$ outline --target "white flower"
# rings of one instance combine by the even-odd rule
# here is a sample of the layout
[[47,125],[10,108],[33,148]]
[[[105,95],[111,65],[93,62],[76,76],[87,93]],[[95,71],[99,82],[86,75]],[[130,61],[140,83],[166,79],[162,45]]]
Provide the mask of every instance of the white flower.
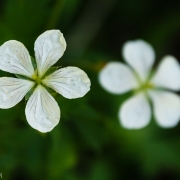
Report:
[[56,101],[46,89],[45,86],[50,87],[63,96],[70,99],[84,96],[90,89],[90,81],[88,77],[85,72],[80,69],[76,67],[72,67],[62,68],[55,71],[45,77],[44,76],[48,69],[53,65],[59,60],[63,54],[66,48],[66,43],[62,33],[58,30],[49,30],[40,35],[35,42],[35,48],[34,46],[37,69],[33,67],[32,61],[28,51],[22,43],[14,40],[6,41],[0,48],[0,69],[4,71],[21,75],[28,77],[29,78],[23,79],[4,77],[0,78],[0,108],[5,109],[10,108],[14,106],[23,99],[23,98],[30,89],[34,87],[35,89],[33,93],[30,97],[27,103],[25,111],[26,117],[28,122],[33,128],[38,130],[42,132],[47,132],[52,130],[58,123],[60,119],[60,110],[58,105]]
[[155,59],[155,54],[153,49],[150,44],[147,43],[142,40],[137,40],[135,41],[130,41],[126,43],[123,48],[123,56],[126,61],[130,66],[124,64],[119,62],[111,62],[106,65],[101,71],[99,75],[99,80],[101,85],[108,91],[115,94],[121,94],[127,92],[131,90],[135,90],[135,95],[123,103],[121,108],[119,110],[118,116],[123,127],[130,129],[138,129],[146,126],[150,122],[151,116],[151,111],[149,99],[152,101],[155,117],[157,122],[160,126],[165,128],[172,127],[176,126],[179,121],[180,117],[180,97],[171,91],[175,91],[180,90],[180,67],[177,61],[174,57],[170,56],[165,56],[159,66],[156,73],[152,77],[152,72],[150,72]]

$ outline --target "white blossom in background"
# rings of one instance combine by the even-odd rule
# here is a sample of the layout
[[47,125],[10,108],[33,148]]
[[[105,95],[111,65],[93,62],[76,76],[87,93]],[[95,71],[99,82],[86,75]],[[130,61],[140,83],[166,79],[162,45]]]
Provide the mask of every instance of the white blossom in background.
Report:
[[135,94],[130,98],[123,103],[119,110],[118,116],[121,123],[124,128],[131,129],[139,129],[145,127],[150,121],[151,117],[151,113],[150,102],[152,102],[153,109],[157,123],[162,127],[167,128],[173,127],[177,125],[180,119],[180,97],[172,91],[176,91],[180,90],[180,68],[179,64],[176,59],[172,56],[165,56],[162,60],[157,70],[154,74],[151,71],[153,64],[155,60],[155,53],[151,45],[146,42],[142,40],[128,41],[123,47],[123,56],[128,65],[118,62],[110,62],[103,68],[99,74],[99,81],[103,88],[111,93],[116,94],[121,94],[129,91],[134,90]]
[[86,73],[80,69],[76,67],[70,67],[62,68],[57,70],[51,74],[44,77],[44,76],[48,69],[58,61],[62,56],[66,48],[66,43],[62,33],[58,30],[49,30],[40,35],[36,40],[34,49],[37,68],[38,69],[34,69],[30,56],[28,51],[22,43],[14,40],[6,41],[0,48],[0,69],[8,72],[28,77],[30,79],[21,79],[8,77],[4,77],[0,78],[0,108],[5,109],[10,108],[14,106],[22,100],[26,94],[31,88],[35,88],[34,92],[30,97],[27,103],[25,111],[26,117],[29,125],[41,132],[47,132],[52,130],[58,123],[60,119],[60,109],[57,103],[51,94],[46,90],[45,86],[51,88],[63,96],[69,99],[83,97],[90,89],[90,81]]

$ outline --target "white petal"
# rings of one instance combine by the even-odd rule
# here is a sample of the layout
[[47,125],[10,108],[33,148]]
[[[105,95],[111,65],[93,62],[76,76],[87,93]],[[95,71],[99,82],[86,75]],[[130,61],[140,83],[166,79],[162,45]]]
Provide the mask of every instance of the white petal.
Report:
[[40,85],[38,85],[33,93],[29,99],[27,103],[25,111],[27,120],[30,126],[31,126],[35,129],[41,132],[48,132],[52,130],[58,123],[60,119],[60,110],[58,105],[54,98],[49,94],[45,88]]
[[58,30],[49,30],[40,35],[35,42],[35,46],[34,51],[35,49],[35,55],[38,69],[38,73],[41,78],[47,70],[59,60],[63,54],[66,48],[66,43],[62,33]]
[[147,78],[154,62],[155,58],[155,53],[151,45],[148,43],[142,40],[138,40],[134,41],[129,41],[124,44],[123,49],[123,54],[124,58],[132,67],[137,73],[140,77],[140,79],[144,82]]
[[31,81],[14,78],[7,77],[3,77],[1,78],[0,79],[0,108],[5,109],[10,108],[14,106],[21,101],[27,92],[34,86],[34,82]]
[[65,67],[67,68],[62,68],[58,70],[46,77],[43,81],[44,84],[53,89],[60,94],[65,97],[69,99],[83,97],[90,89],[91,82],[86,73],[80,69],[76,67]]
[[11,40],[6,42],[1,46],[0,47],[0,69],[11,73],[24,75],[30,77],[33,75],[34,71],[29,53],[25,46],[20,42],[13,40]]
[[136,80],[135,76],[129,67],[119,62],[110,62],[103,68],[99,74],[99,81],[102,86],[108,91],[111,93],[118,94],[120,94],[136,88],[139,86],[138,83],[137,78]]
[[153,102],[154,111],[156,119],[159,125],[165,128],[172,127],[176,126],[178,123],[180,119],[180,97],[174,93],[166,91],[156,90],[152,90],[148,92]]
[[150,122],[151,116],[151,112],[149,103],[144,93],[140,93],[127,100],[122,106],[119,112],[119,116],[122,126],[128,129],[139,129],[144,127]]
[[180,90],[180,66],[177,60],[172,56],[168,56],[164,57],[158,68],[157,72],[156,73],[152,79],[151,82],[158,87],[167,88],[173,90]]

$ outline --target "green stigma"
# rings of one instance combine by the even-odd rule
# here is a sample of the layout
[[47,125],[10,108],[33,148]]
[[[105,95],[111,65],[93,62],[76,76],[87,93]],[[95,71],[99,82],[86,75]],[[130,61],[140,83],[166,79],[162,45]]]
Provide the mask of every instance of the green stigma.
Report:
[[36,80],[34,81],[38,84],[41,84],[42,81],[41,80],[37,74],[35,74],[32,76],[33,80]]
[[147,83],[143,85],[140,89],[142,90],[153,89],[154,87],[154,85],[150,83]]
[[145,86],[146,89],[150,89],[154,88],[154,85],[149,83],[148,82]]

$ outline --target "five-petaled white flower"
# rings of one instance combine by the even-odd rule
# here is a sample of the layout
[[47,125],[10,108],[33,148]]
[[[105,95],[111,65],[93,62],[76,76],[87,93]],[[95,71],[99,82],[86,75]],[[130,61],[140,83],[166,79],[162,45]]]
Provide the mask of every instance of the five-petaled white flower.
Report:
[[88,77],[85,72],[80,69],[76,67],[71,67],[61,68],[53,72],[45,77],[45,74],[50,67],[56,63],[63,54],[66,48],[66,43],[62,33],[58,30],[49,30],[40,35],[36,40],[34,49],[37,68],[34,69],[30,56],[28,51],[22,43],[14,40],[6,41],[0,48],[0,69],[4,71],[21,75],[28,77],[30,79],[20,79],[16,78],[4,77],[0,78],[0,108],[6,109],[14,106],[23,99],[23,98],[30,89],[34,87],[35,89],[29,99],[26,106],[25,112],[28,123],[34,128],[42,132],[47,132],[52,130],[58,123],[60,119],[60,110],[58,104],[45,87],[46,86],[54,90],[58,93],[67,98],[78,98],[84,96],[90,89],[90,81]]
[[180,97],[171,91],[175,91],[180,90],[180,67],[176,59],[172,56],[165,56],[159,66],[156,73],[153,76],[150,71],[154,62],[155,58],[155,54],[153,49],[151,45],[142,40],[128,41],[123,47],[123,56],[126,61],[131,67],[119,62],[111,62],[106,65],[101,71],[99,75],[99,80],[101,85],[108,91],[115,94],[121,94],[127,92],[131,90],[135,90],[135,95],[123,103],[121,108],[119,110],[118,116],[123,127],[130,129],[138,129],[146,126],[149,122],[151,118],[151,113],[149,99],[152,101],[155,117],[157,122],[160,126],[165,128],[172,127],[176,126],[179,121],[180,117]]

